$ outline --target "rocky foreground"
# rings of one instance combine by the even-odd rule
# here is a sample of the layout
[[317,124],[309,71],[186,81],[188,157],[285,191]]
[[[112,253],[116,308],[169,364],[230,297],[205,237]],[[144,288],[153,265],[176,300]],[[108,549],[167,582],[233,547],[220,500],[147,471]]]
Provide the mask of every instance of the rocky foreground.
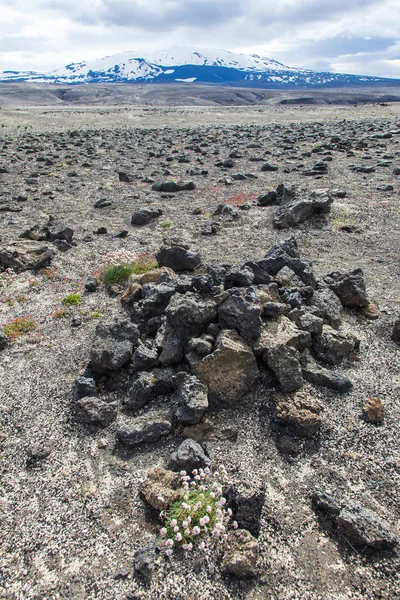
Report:
[[[355,108],[350,118],[303,123],[288,110],[286,122],[268,124],[170,127],[168,111],[152,111],[145,129],[103,126],[100,114],[96,126],[74,128],[71,113],[63,126],[46,132],[36,114],[30,132],[12,124],[11,112],[2,131],[0,163],[0,363],[1,526],[0,598],[285,599],[400,598],[398,575],[400,435],[399,378],[399,228],[400,124],[396,116],[361,120]],[[158,514],[180,495],[179,471],[225,466],[230,479],[223,491],[237,528],[228,527],[228,540],[203,550],[177,550],[167,557],[159,531],[163,524]],[[127,280],[113,282],[105,279],[107,265],[116,260],[133,261],[141,268]]]

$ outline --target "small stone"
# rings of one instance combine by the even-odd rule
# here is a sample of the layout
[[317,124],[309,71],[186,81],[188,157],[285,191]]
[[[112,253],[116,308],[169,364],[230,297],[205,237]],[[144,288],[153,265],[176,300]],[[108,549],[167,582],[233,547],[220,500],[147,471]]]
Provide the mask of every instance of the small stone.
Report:
[[147,583],[150,583],[152,577],[155,557],[155,546],[153,542],[150,543],[136,551],[134,558],[134,568],[136,572],[140,574]]
[[118,429],[116,436],[119,441],[130,447],[136,447],[143,444],[156,443],[171,432],[172,428],[171,423],[166,414],[151,411],[144,416],[132,419],[126,419],[124,423]]
[[148,503],[154,508],[161,511],[166,509],[171,504],[180,497],[180,482],[178,474],[172,471],[164,469],[160,467],[152,467],[147,473],[147,477],[141,486],[141,492]]
[[185,439],[175,452],[171,456],[171,464],[174,470],[186,470],[187,472],[191,472],[195,469],[209,467],[211,463],[210,458],[205,453],[200,444],[192,439]]
[[366,306],[364,307],[363,312],[363,316],[368,319],[371,320],[375,320],[379,318],[379,310],[377,304],[371,302]]
[[381,518],[374,512],[357,503],[352,503],[344,507],[341,511],[338,517],[338,521],[339,527],[342,533],[349,542],[359,546],[365,546],[377,549],[392,549],[398,544],[398,540],[392,531],[388,522]]
[[221,571],[224,573],[232,574],[238,577],[254,577],[257,573],[256,565],[258,557],[259,549],[257,540],[253,537],[249,531],[243,529],[239,529],[229,533],[228,539],[226,544],[226,548],[221,565]]
[[277,423],[284,425],[290,429],[294,434],[303,437],[312,437],[318,431],[321,426],[322,422],[320,415],[322,407],[319,403],[306,392],[301,391],[294,394],[283,396],[278,396],[276,402],[276,412],[275,419]]
[[391,339],[396,342],[400,342],[400,318],[399,318],[395,321],[392,332]]
[[365,422],[370,423],[377,425],[381,424],[383,420],[383,416],[384,406],[379,397],[373,397],[368,399],[363,408],[362,417]]
[[91,293],[96,292],[99,286],[98,280],[95,278],[90,276],[86,279],[85,284],[85,288],[87,292]]

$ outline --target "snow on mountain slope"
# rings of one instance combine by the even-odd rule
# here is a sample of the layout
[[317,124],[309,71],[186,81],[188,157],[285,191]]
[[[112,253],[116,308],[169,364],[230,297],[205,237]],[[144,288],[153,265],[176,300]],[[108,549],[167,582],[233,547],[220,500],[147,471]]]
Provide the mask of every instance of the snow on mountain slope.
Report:
[[129,51],[91,61],[73,63],[48,73],[7,71],[0,74],[0,81],[30,81],[74,84],[81,83],[116,83],[185,82],[208,83],[223,85],[236,85],[248,87],[312,87],[350,85],[365,85],[369,83],[383,83],[396,81],[375,77],[367,77],[317,72],[286,66],[274,60],[256,55],[245,55],[217,49],[203,49],[197,50],[176,47],[163,51]]

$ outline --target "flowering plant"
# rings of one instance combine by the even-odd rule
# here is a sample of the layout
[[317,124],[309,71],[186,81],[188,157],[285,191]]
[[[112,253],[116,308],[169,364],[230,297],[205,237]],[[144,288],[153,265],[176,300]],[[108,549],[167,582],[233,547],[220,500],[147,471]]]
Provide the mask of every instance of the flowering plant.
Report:
[[[219,539],[226,540],[227,536],[227,528],[232,516],[232,509],[225,508],[226,500],[222,494],[222,485],[229,482],[225,468],[222,464],[217,471],[213,472],[208,469],[194,469],[191,476],[184,471],[180,472],[183,490],[182,497],[170,505],[167,511],[160,513],[166,525],[160,531],[162,537],[166,555],[171,556],[175,548],[181,548],[190,552],[196,544],[203,551],[206,546],[206,541]],[[237,528],[237,523],[233,521],[233,527]]]

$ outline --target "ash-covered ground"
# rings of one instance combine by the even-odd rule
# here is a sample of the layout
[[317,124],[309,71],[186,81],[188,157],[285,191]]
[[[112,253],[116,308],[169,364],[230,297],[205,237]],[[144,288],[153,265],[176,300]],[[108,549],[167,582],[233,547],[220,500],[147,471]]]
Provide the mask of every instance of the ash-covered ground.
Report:
[[[399,251],[400,135],[399,106],[389,106],[273,108],[267,107],[202,109],[2,109],[0,135],[0,247],[23,242],[20,234],[53,216],[73,228],[75,245],[65,250],[49,242],[54,254],[48,269],[21,272],[1,286],[0,323],[2,328],[19,316],[32,318],[37,328],[11,343],[0,353],[0,597],[16,599],[219,599],[275,599],[290,600],[400,598],[398,551],[358,548],[341,534],[334,519],[316,511],[310,497],[315,490],[329,490],[347,502],[359,502],[386,520],[399,536],[400,410],[400,348],[391,338],[400,303]],[[119,295],[110,295],[102,285],[94,293],[85,292],[84,281],[99,270],[109,252],[122,249],[153,255],[167,241],[176,238],[202,256],[202,264],[238,265],[262,259],[276,242],[294,234],[303,260],[309,260],[319,281],[328,272],[363,268],[369,298],[379,306],[379,319],[369,321],[359,310],[345,309],[341,328],[360,338],[360,352],[336,368],[354,384],[347,395],[306,383],[304,389],[323,406],[320,432],[310,438],[294,438],[295,456],[287,455],[279,441],[283,433],[273,422],[277,389],[258,383],[236,406],[208,413],[203,443],[214,464],[224,463],[233,480],[265,485],[266,497],[261,517],[257,577],[241,580],[219,571],[220,552],[177,554],[170,560],[158,555],[150,585],[134,574],[134,553],[156,537],[160,526],[138,492],[150,466],[164,466],[183,439],[180,428],[159,442],[127,451],[115,443],[118,420],[103,428],[77,423],[72,402],[73,383],[86,367],[99,320],[125,314]],[[320,188],[346,191],[345,197],[335,197],[329,214],[318,215],[292,229],[280,230],[272,227],[276,206],[259,206],[256,198],[282,184],[305,195]],[[384,403],[384,420],[379,426],[361,420],[363,405],[374,396]],[[152,181],[193,181],[195,189],[169,194],[152,191]],[[140,207],[159,208],[163,214],[142,227],[131,226],[131,214]],[[63,312],[62,299],[74,292],[82,293],[82,303]],[[238,216],[213,216],[218,204],[232,205]],[[129,232],[125,238],[114,236],[123,229]],[[327,169],[315,168],[315,163],[324,163]],[[274,170],[260,170],[267,162]],[[126,392],[114,391],[117,400]],[[82,325],[72,326],[75,316]]]

